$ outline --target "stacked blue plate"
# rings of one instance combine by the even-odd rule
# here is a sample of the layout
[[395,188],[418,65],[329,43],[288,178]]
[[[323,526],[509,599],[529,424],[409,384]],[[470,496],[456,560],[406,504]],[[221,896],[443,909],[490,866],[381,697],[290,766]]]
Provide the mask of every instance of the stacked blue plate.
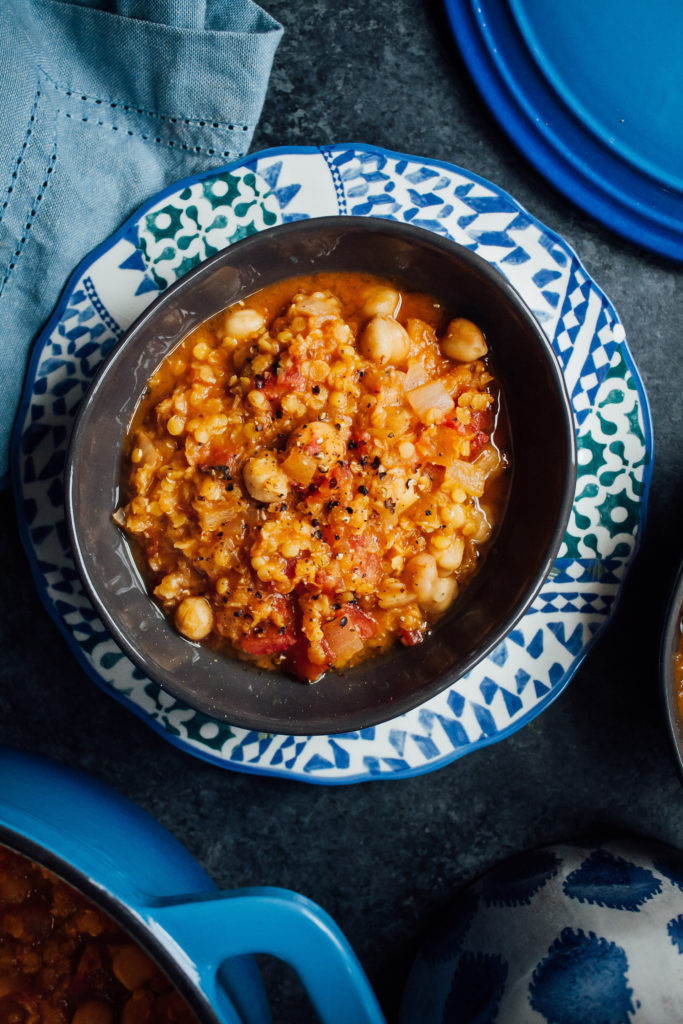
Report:
[[683,261],[683,5],[679,0],[600,0],[574,0],[569,4],[549,3],[545,0],[444,0],[464,60],[487,104],[518,147],[555,186],[596,218],[631,240],[674,259]]

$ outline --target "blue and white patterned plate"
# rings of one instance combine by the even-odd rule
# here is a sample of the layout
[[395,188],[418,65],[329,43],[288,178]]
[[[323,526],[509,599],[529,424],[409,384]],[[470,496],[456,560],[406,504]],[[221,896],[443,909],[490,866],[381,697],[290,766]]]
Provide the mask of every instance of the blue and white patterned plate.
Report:
[[[402,777],[428,772],[517,730],[547,706],[567,684],[611,613],[642,529],[652,464],[652,433],[647,400],[615,311],[568,246],[497,187],[455,166],[357,144],[318,148],[282,148],[255,154],[226,168],[186,180],[155,197],[78,267],[35,347],[13,439],[13,474],[21,531],[41,597],[86,671],[96,682],[178,747],[224,767],[327,784]],[[420,707],[379,726],[344,735],[301,737],[255,733],[216,721],[178,701],[142,675],[110,638],[82,590],[69,550],[63,512],[62,471],[74,414],[100,362],[121,334],[166,287],[201,260],[246,235],[281,222],[337,214],[367,215],[405,221],[447,236],[473,250],[496,267],[523,296],[549,337],[565,374],[578,432],[579,478],[570,523],[554,569],[525,617],[492,654],[452,687]]]

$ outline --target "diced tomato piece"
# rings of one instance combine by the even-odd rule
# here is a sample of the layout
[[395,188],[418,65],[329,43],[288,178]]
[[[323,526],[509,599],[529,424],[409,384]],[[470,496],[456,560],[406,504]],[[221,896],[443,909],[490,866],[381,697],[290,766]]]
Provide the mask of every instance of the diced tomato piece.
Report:
[[340,528],[333,525],[326,525],[321,527],[321,532],[324,540],[333,550],[337,545],[343,541],[344,535]]
[[351,625],[350,620],[346,620],[343,627],[340,620],[336,619],[323,626],[323,632],[331,653],[333,664],[340,664],[346,662],[363,648],[364,642],[359,632]]
[[477,457],[488,443],[490,439],[489,434],[485,433],[482,431],[478,431],[470,442],[470,449],[469,460],[472,461],[477,458]]
[[337,465],[330,470],[328,474],[323,477],[321,482],[311,490],[310,496],[325,502],[336,502],[337,504],[348,505],[353,497],[353,475],[347,467]]
[[[329,665],[319,665],[311,661],[308,656],[309,646],[306,636],[300,632],[297,637],[295,644],[288,650],[285,663],[289,671],[298,678],[304,681],[313,682],[321,677]],[[330,652],[329,664],[332,664],[332,656]]]
[[454,429],[461,434],[467,434],[481,430],[489,433],[493,430],[494,422],[493,412],[489,407],[488,409],[471,412],[470,417],[470,424],[466,425],[462,423],[457,419],[449,418],[443,421],[442,426],[448,427]]
[[[260,633],[254,632],[244,637],[238,642],[243,652],[257,656],[266,656],[285,651],[295,643],[296,639],[295,635],[284,627],[277,627],[274,623],[270,622],[263,626]],[[284,633],[279,631],[284,628]]]
[[354,430],[350,438],[351,444],[349,445],[352,449],[361,449],[366,446],[371,439],[371,436],[369,432],[365,430]]
[[493,431],[494,423],[494,416],[492,410],[489,408],[485,410],[473,412],[471,415],[471,429],[477,432],[484,432],[489,434]]
[[304,391],[308,383],[307,378],[302,375],[296,368],[291,367],[286,370],[282,376],[272,375],[265,375],[265,382],[262,390],[269,399],[278,399],[291,392],[300,392]]
[[319,569],[316,574],[315,579],[316,586],[321,590],[330,594],[334,594],[341,590],[345,589],[344,582],[344,575],[341,566],[334,559],[326,566]]
[[400,638],[402,643],[406,646],[415,646],[422,642],[424,638],[424,631],[417,629],[412,630],[402,630]]
[[445,465],[450,461],[447,457],[451,450],[447,439],[448,431],[453,431],[459,436],[470,438],[470,451],[468,456],[459,455],[455,457],[464,458],[471,462],[479,455],[490,439],[490,435],[493,429],[493,415],[490,409],[471,413],[471,419],[470,424],[466,425],[457,420],[449,419],[444,422],[439,430],[429,437],[423,437],[418,444],[418,451],[427,458],[431,457],[434,462]]
[[[353,562],[354,578],[369,586],[373,586],[379,583],[382,572],[381,561],[379,555],[379,544],[377,539],[372,533],[358,534],[349,533],[342,526],[332,524],[322,528],[323,537],[330,547],[333,554],[341,552],[352,552]],[[320,585],[333,591],[337,588],[336,584],[335,561],[326,568],[326,582],[321,581]]]
[[363,583],[373,586],[379,583],[382,573],[381,561],[378,552],[378,540],[373,534],[354,535],[350,538],[349,542],[355,554],[356,567]]
[[345,615],[360,634],[365,641],[373,636],[377,631],[377,621],[369,614],[364,612],[358,606],[346,604],[339,613],[340,617]]
[[424,459],[436,465],[447,465],[460,455],[460,437],[470,432],[457,421],[455,423],[450,422],[445,426],[441,426],[428,433],[423,433],[417,444],[418,454]]
[[195,453],[191,460],[201,472],[216,479],[228,481],[236,475],[239,456],[233,445],[217,439],[212,440],[208,445],[195,446]]
[[304,389],[308,382],[306,377],[300,373],[298,369],[294,368],[289,368],[285,373],[282,379],[282,383],[287,391],[300,391]]
[[267,656],[288,650],[297,640],[297,633],[295,613],[292,600],[281,595],[276,595],[271,599],[275,612],[282,621],[281,625],[271,620],[257,627],[255,631],[242,638],[239,642],[240,648],[246,653],[258,656]]
[[335,619],[323,626],[323,632],[331,653],[334,664],[342,664],[350,660],[354,655],[362,650],[365,642],[376,632],[377,626],[375,620],[356,606],[347,604],[338,611]]

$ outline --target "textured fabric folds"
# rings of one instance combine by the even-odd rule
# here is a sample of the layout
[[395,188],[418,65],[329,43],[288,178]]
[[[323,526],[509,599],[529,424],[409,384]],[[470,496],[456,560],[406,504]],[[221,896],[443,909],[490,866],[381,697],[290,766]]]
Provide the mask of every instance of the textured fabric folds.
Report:
[[68,277],[77,264],[146,199],[179,178],[229,162],[247,152],[261,109],[282,27],[250,0],[0,0],[0,392],[0,478],[6,474],[9,434],[17,404],[30,343],[51,312]]

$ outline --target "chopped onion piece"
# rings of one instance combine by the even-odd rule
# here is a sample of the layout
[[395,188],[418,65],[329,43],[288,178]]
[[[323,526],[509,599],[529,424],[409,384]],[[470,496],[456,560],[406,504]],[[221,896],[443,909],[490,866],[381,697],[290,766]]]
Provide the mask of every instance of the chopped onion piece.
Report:
[[407,392],[407,397],[410,404],[422,421],[427,423],[440,421],[446,413],[451,412],[454,408],[454,401],[441,381],[437,380],[423,385]]
[[311,482],[318,469],[318,464],[314,458],[295,449],[288,456],[281,464],[281,468],[293,479],[298,483],[304,486],[308,486]]
[[406,392],[413,390],[428,381],[428,374],[422,365],[418,362],[411,362],[405,375],[404,386]]
[[210,532],[219,531],[226,522],[234,517],[234,508],[224,502],[215,505],[206,503],[198,503],[194,506],[199,524],[202,530],[206,532]]
[[447,467],[446,478],[449,482],[461,487],[467,494],[478,497],[483,496],[486,473],[477,465],[460,460],[456,460]]
[[489,444],[483,448],[481,452],[472,464],[487,476],[492,472],[499,468],[501,461],[501,457],[497,449],[493,445]]

